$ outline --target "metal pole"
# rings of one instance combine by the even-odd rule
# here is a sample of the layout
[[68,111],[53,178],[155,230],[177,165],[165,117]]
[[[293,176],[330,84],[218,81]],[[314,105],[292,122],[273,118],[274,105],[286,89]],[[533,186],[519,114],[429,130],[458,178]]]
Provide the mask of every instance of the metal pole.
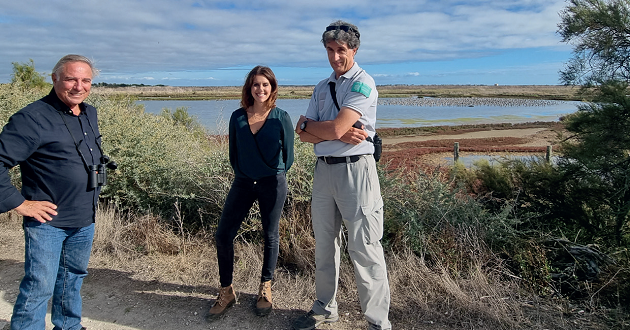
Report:
[[454,145],[454,162],[457,162],[459,158],[459,142],[455,142]]

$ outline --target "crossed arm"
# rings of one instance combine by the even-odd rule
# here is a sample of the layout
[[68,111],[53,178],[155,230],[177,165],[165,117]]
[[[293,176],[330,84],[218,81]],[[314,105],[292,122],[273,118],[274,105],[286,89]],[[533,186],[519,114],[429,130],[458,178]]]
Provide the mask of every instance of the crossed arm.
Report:
[[[340,140],[346,143],[357,145],[367,138],[368,134],[361,128],[352,127],[362,115],[358,112],[347,107],[342,107],[337,116],[334,120],[324,121],[315,121],[308,119],[302,115],[298,121],[295,132],[300,136],[300,140],[304,142],[314,143],[330,140]],[[308,121],[307,127],[304,131],[299,128],[304,121]]]

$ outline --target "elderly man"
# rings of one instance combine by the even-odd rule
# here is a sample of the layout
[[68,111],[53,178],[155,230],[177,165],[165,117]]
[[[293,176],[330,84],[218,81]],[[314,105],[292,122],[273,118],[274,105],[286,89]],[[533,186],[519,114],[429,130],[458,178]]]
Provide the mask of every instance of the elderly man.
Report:
[[[105,184],[103,166],[107,161],[102,152],[95,108],[82,102],[89,96],[93,76],[98,72],[87,57],[76,55],[67,55],[60,59],[53,69],[52,75],[53,87],[48,95],[20,110],[11,117],[0,135],[0,212],[14,210],[23,217],[23,226],[25,237],[25,275],[21,282],[10,325],[11,330],[44,329],[48,302],[52,296],[51,319],[55,330],[75,330],[84,329],[81,324],[82,302],[80,292],[83,280],[86,275],[93,240],[95,215],[100,187]],[[10,182],[9,169],[20,164],[22,187],[21,194]]]
[[334,72],[315,87],[306,115],[299,119],[296,130],[302,141],[314,144],[314,151],[318,158],[314,175],[311,211],[316,243],[316,300],[308,313],[295,321],[293,327],[297,330],[313,329],[323,322],[334,322],[338,320],[336,296],[339,275],[340,247],[342,240],[341,224],[346,226],[348,234],[347,241],[349,254],[354,265],[355,277],[363,313],[369,324],[369,329],[392,329],[388,317],[390,294],[383,251],[380,241],[383,233],[383,206],[371,139],[375,134],[376,110],[378,95],[373,79],[353,61],[360,45],[360,35],[357,26],[341,21],[337,21],[328,26],[321,38],[327,52],[329,62]]

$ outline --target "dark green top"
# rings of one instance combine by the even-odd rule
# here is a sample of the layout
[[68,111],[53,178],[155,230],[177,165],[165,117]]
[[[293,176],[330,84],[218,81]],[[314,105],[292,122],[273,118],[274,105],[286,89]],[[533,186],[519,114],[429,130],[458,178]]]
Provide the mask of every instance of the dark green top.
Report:
[[240,108],[232,113],[229,124],[229,156],[231,165],[237,177],[245,177],[255,180],[265,177],[272,176],[288,171],[294,160],[294,133],[291,119],[287,112],[277,107],[271,110],[263,125],[256,134],[252,133],[248,122],[246,109]]

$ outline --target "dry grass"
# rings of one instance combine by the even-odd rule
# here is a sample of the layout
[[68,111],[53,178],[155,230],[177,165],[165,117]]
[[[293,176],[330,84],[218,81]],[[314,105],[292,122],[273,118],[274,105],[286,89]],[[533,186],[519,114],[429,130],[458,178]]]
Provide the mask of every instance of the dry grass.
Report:
[[[599,311],[586,312],[565,300],[541,299],[525,291],[518,278],[510,274],[499,258],[492,254],[471,231],[459,232],[454,228],[436,237],[429,243],[434,252],[421,256],[406,252],[389,253],[386,257],[392,295],[390,317],[395,329],[603,329]],[[129,294],[135,296],[153,287],[164,295],[166,289],[173,302],[163,301],[175,310],[199,305],[194,301],[206,300],[208,305],[217,292],[218,274],[215,249],[209,233],[189,234],[176,234],[177,229],[154,216],[121,214],[112,208],[104,208],[98,211],[93,255],[89,266],[102,281],[106,270],[111,270],[117,277],[104,279],[123,282]],[[273,289],[276,308],[280,316],[263,321],[275,328],[284,328],[301,312],[309,309],[314,298],[315,287],[313,270],[296,272],[284,267],[278,267]],[[234,284],[243,303],[256,296],[262,259],[261,246],[237,240]],[[341,321],[323,328],[343,330],[362,328],[366,325],[361,314],[351,265],[344,253],[338,295]],[[23,247],[20,225],[21,218],[12,212],[0,216],[0,246],[5,256],[11,252],[18,255]],[[261,321],[250,313],[246,303],[243,308],[237,308],[230,313],[238,320],[256,323]],[[111,290],[111,284],[105,282],[102,290]],[[128,313],[145,313],[128,307]],[[306,262],[312,263],[311,257],[305,257]],[[92,293],[96,283],[91,281]],[[221,322],[233,322],[231,318]]]
[[403,85],[388,85],[386,86],[378,86],[379,97],[404,97],[413,95],[423,97],[486,97],[509,98],[551,99],[556,100],[578,100],[579,87],[555,85],[507,85],[503,86],[481,85],[415,85],[411,86]]
[[[451,233],[435,241],[458,240],[452,247],[456,256],[449,258],[432,258],[428,260],[410,253],[390,253],[387,258],[392,294],[391,319],[397,329],[421,329],[425,326],[435,329],[447,328],[486,329],[506,329],[516,327],[524,321],[520,292],[518,282],[512,277],[506,276],[507,271],[490,251],[482,247],[472,232],[458,238]],[[133,277],[138,279],[190,285],[216,287],[218,283],[218,272],[216,264],[216,251],[209,233],[200,233],[193,236],[186,234],[175,234],[173,228],[155,217],[147,215],[139,216],[119,215],[113,208],[106,208],[99,213],[93,255],[91,263],[93,267],[110,268],[133,273]],[[291,310],[307,310],[314,298],[314,273],[311,267],[296,273],[291,268],[278,267],[274,288],[274,293],[278,307]],[[239,291],[255,294],[258,286],[262,259],[261,246],[237,239],[234,283]],[[362,323],[352,267],[344,254],[338,296],[340,311],[347,322],[354,325]],[[301,247],[306,253],[297,263],[312,263],[313,237],[285,240]],[[300,223],[283,219],[282,232],[290,231],[291,222]],[[470,253],[461,252],[462,248],[467,249]],[[284,262],[288,257],[284,249]],[[331,327],[335,329],[347,329],[344,327]]]
[[424,261],[411,254],[390,256],[388,260],[390,271],[390,283],[392,290],[393,301],[391,313],[397,324],[437,324],[446,326],[453,329],[490,328],[506,328],[515,327],[523,318],[520,308],[519,298],[516,294],[518,286],[505,280],[496,282],[487,271],[479,267],[473,269],[467,274],[468,278],[455,278],[445,265],[429,268]]

